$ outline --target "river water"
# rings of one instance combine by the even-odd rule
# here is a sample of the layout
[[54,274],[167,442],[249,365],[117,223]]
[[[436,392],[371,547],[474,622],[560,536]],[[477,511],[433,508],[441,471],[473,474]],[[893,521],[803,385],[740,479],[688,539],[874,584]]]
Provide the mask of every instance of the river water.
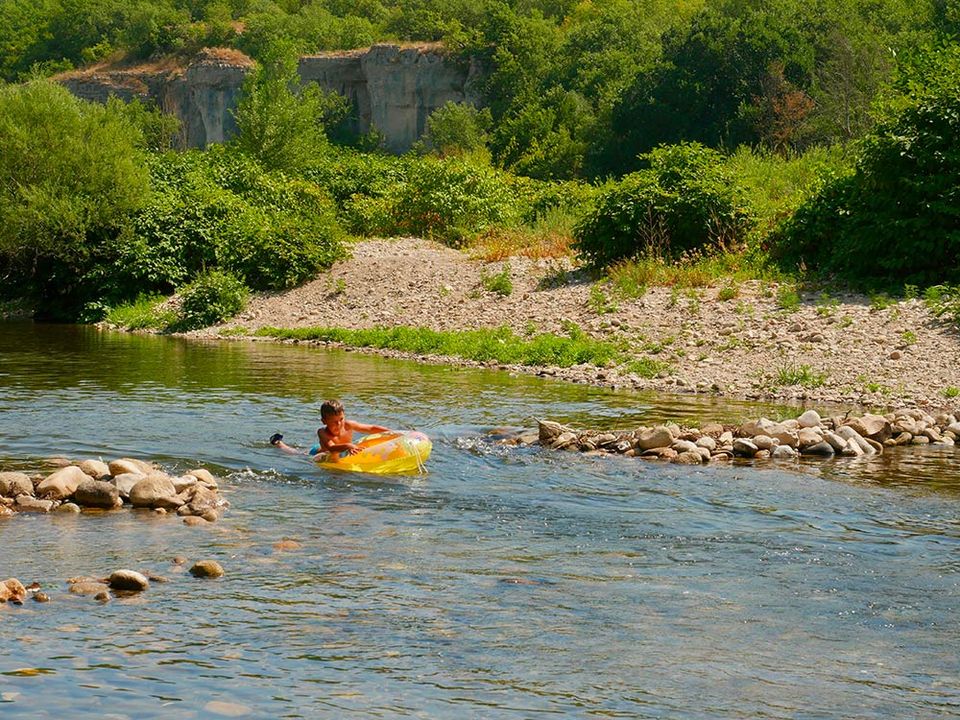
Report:
[[[487,437],[493,427],[533,428],[536,416],[587,426],[628,428],[664,419],[729,420],[788,412],[782,408],[616,392],[500,373],[447,368],[298,346],[240,342],[200,342],[110,333],[89,328],[0,324],[0,469],[38,469],[46,456],[150,458],[172,472],[202,465],[217,473],[232,507],[214,526],[189,529],[178,518],[127,512],[75,516],[22,514],[0,521],[0,576],[40,582],[53,601],[0,608],[0,718],[262,717],[267,718],[611,718],[935,718],[960,716],[960,449],[908,449],[873,461],[842,460],[799,466],[681,466],[503,447]],[[321,400],[336,396],[357,420],[422,429],[436,440],[427,476],[382,478],[325,472],[266,444],[275,430],[304,447],[313,441]],[[168,577],[139,596],[101,604],[66,593],[68,576],[102,576],[118,568],[149,570]],[[196,580],[171,563],[173,556],[219,560],[227,574],[219,580]],[[287,537],[303,546],[289,552],[273,546]]]

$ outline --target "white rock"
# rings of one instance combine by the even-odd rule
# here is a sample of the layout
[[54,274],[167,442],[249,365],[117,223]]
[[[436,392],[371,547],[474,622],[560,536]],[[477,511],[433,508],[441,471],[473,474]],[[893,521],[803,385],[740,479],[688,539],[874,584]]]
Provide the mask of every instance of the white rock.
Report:
[[821,422],[821,417],[816,411],[811,409],[800,415],[796,420],[800,427],[805,428],[811,428],[818,427]]

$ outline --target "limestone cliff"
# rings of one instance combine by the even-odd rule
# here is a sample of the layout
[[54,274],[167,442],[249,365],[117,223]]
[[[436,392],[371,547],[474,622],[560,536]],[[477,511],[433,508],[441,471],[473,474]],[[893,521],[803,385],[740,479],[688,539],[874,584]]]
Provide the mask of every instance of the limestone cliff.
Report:
[[[316,81],[323,89],[338,91],[350,100],[352,129],[362,134],[375,127],[383,135],[387,148],[395,152],[404,152],[422,135],[428,115],[447,102],[477,102],[469,90],[475,74],[474,67],[447,60],[435,46],[400,47],[395,45],[376,45],[368,49],[306,56],[300,59],[299,72],[303,82]],[[85,99],[102,102],[112,95],[128,101],[135,98],[155,102],[161,109],[178,117],[182,124],[180,143],[186,147],[202,147],[229,139],[237,129],[231,112],[236,105],[242,83],[253,62],[240,52],[221,49],[209,49],[201,52],[186,66],[167,62],[127,68],[98,67],[62,75],[57,79],[74,94]]]

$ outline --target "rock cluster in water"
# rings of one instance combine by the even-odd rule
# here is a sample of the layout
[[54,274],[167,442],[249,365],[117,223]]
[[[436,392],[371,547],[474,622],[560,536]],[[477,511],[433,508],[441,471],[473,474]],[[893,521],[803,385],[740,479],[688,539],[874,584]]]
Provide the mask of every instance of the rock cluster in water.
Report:
[[671,461],[682,464],[694,464],[730,460],[734,458],[792,460],[802,456],[822,457],[845,456],[855,457],[881,454],[886,447],[931,444],[954,446],[960,436],[960,421],[957,416],[945,413],[934,416],[917,409],[903,409],[883,415],[867,414],[855,417],[845,416],[823,417],[815,410],[808,410],[795,419],[776,421],[763,418],[748,421],[736,427],[712,423],[699,428],[685,428],[673,423],[618,432],[579,431],[550,420],[539,420],[538,439],[527,438],[547,448],[618,454]]
[[[167,578],[148,571],[142,572],[126,569],[120,569],[112,572],[108,577],[96,578],[81,576],[67,579],[69,594],[80,596],[91,596],[99,602],[108,602],[112,596],[121,597],[132,595],[146,591],[152,582],[167,582]],[[46,592],[42,591],[39,583],[34,582],[26,586],[16,578],[10,578],[5,581],[0,581],[0,604],[8,602],[21,606],[28,595],[40,603],[49,602],[51,598]],[[225,575],[222,566],[214,560],[202,560],[195,563],[190,569],[190,574],[198,578],[217,578]],[[173,560],[174,566],[184,566],[185,559],[178,557]]]
[[207,469],[199,468],[177,477],[172,477],[150,463],[130,458],[123,458],[107,463],[97,460],[87,460],[74,464],[67,461],[53,461],[63,466],[47,476],[33,476],[20,472],[0,472],[0,516],[28,511],[39,512],[79,512],[83,509],[113,510],[129,505],[134,508],[149,509],[156,513],[177,512],[188,525],[216,521],[228,503],[220,494],[216,478]]

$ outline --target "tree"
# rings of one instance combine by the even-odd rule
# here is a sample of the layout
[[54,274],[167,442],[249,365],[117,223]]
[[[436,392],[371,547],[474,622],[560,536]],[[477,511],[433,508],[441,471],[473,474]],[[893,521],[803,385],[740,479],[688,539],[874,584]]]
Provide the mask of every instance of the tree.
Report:
[[492,120],[489,108],[479,110],[472,105],[464,103],[455,103],[451,101],[434,111],[426,121],[426,139],[430,146],[441,155],[451,155],[486,151]]
[[143,204],[149,192],[149,178],[142,159],[143,136],[139,128],[115,106],[102,106],[75,99],[66,89],[47,81],[34,81],[23,85],[0,87],[0,258],[3,266],[24,291],[39,291],[51,312],[78,304],[92,291],[82,285],[84,272],[103,259],[109,240],[123,229],[131,213]]
[[233,142],[240,151],[254,158],[269,170],[281,170],[296,173],[310,166],[328,150],[329,143],[324,129],[346,116],[347,100],[335,92],[324,93],[314,81],[302,86],[297,72],[296,57],[288,45],[278,44],[271,48],[264,59],[256,65],[244,83],[240,100],[234,114],[239,131]]

